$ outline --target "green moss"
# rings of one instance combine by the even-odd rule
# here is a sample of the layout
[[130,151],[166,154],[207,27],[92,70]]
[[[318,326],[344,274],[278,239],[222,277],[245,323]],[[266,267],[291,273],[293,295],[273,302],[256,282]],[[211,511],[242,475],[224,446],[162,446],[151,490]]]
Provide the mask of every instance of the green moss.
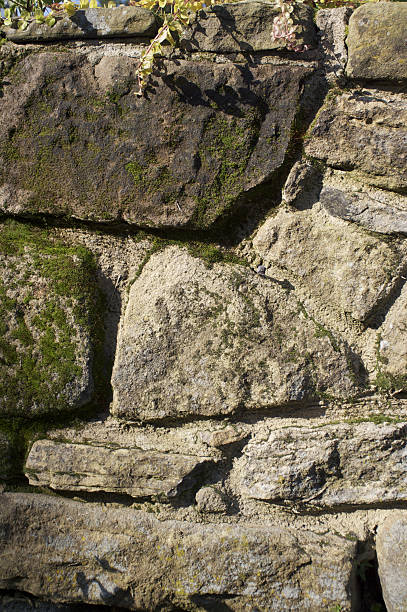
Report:
[[[67,399],[69,386],[82,372],[78,364],[74,329],[78,326],[90,336],[95,357],[93,372],[98,391],[101,386],[103,331],[103,305],[95,280],[95,265],[91,253],[82,247],[72,247],[53,239],[48,231],[8,220],[3,224],[0,234],[0,252],[6,269],[10,258],[24,256],[25,273],[15,276],[18,288],[17,297],[10,297],[10,289],[0,282],[0,332],[0,404],[2,414],[31,417],[68,410]],[[46,293],[46,299],[40,299],[37,303],[35,316],[31,311],[30,303],[33,297],[30,285],[36,286],[41,277],[41,291]]]

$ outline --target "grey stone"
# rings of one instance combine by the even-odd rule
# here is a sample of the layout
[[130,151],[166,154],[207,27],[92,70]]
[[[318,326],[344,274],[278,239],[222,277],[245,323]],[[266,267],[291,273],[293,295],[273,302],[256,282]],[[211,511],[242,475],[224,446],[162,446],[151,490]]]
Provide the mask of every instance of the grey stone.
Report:
[[406,512],[399,512],[392,515],[380,525],[377,532],[376,545],[377,555],[379,567],[379,573],[383,596],[386,606],[387,612],[404,612],[407,608],[407,516]]
[[358,321],[369,321],[383,302],[388,299],[400,285],[407,263],[406,245],[404,241],[395,239],[391,242],[369,234],[357,226],[332,216],[317,206],[309,210],[289,210],[281,209],[267,220],[259,229],[253,240],[253,252],[262,259],[266,266],[276,266],[283,270],[286,278],[295,286],[301,285],[309,299],[315,300],[319,307],[324,309],[328,306],[335,311],[349,314]]
[[[190,51],[207,51],[221,53],[276,50],[283,50],[287,47],[287,43],[283,38],[275,39],[273,35],[273,20],[282,13],[276,4],[262,0],[250,0],[246,1],[217,5],[199,12],[191,24],[184,32],[181,39],[181,45]],[[316,45],[315,32],[311,7],[299,3],[294,5],[294,9],[291,15],[295,24],[300,26],[295,40],[299,46],[305,45],[312,46]]]
[[341,341],[336,344],[329,332],[317,333],[321,328],[314,320],[305,317],[295,296],[271,278],[263,277],[240,265],[216,264],[209,270],[203,261],[190,255],[186,250],[174,246],[152,256],[131,288],[126,312],[119,332],[118,345],[112,379],[113,395],[112,414],[124,419],[153,421],[171,417],[184,417],[188,415],[227,415],[237,411],[271,407],[291,402],[315,400],[323,391],[342,397],[355,394],[358,388]]
[[3,221],[0,225],[0,315],[1,336],[0,349],[0,415],[31,417],[73,410],[88,403],[94,395],[93,365],[99,356],[100,341],[103,334],[99,317],[103,312],[98,289],[95,281],[95,267],[90,253],[83,247],[71,247],[48,232],[32,226],[11,221]]
[[348,179],[346,172],[333,172],[325,182],[320,195],[320,202],[331,215],[354,222],[371,231],[387,234],[407,234],[407,197],[402,195],[383,190],[371,188],[360,182]]
[[339,422],[333,425],[323,424],[286,427],[277,430],[274,425],[259,426],[243,451],[243,457],[235,462],[237,487],[243,496],[279,503],[293,503],[328,508],[387,503],[396,503],[407,500],[407,423],[378,423],[368,421],[359,423]]
[[240,612],[257,607],[268,609],[271,600],[279,610],[300,609],[324,610],[338,604],[347,612],[351,609],[350,587],[355,544],[333,534],[318,535],[312,531],[291,529],[273,525],[251,526],[219,523],[215,525],[176,521],[161,521],[149,514],[131,509],[77,502],[39,495],[2,493],[0,503],[0,588],[18,588],[54,601],[69,603],[78,602],[120,606],[136,610],[149,610],[179,607],[197,611],[214,602],[218,606],[227,605],[231,611]]
[[45,486],[61,490],[94,492],[101,491],[119,494],[125,494],[135,497],[172,498],[197,484],[192,472],[205,465],[209,461],[209,457],[196,457],[179,454],[176,449],[171,453],[150,449],[146,451],[136,448],[120,447],[112,440],[110,445],[103,446],[87,443],[72,443],[47,440],[39,440],[34,443],[27,458],[25,469],[30,484],[37,486]]
[[381,2],[364,4],[357,9],[350,18],[347,42],[349,57],[347,68],[347,75],[352,78],[373,80],[384,79],[392,81],[407,79],[407,5],[403,2]]
[[342,81],[348,57],[347,45],[345,44],[346,30],[350,15],[352,14],[352,9],[348,7],[344,6],[343,7],[318,10],[316,17],[316,24],[319,30],[321,47],[324,54],[324,69],[329,82]]
[[325,162],[332,167],[343,170],[351,170],[369,184],[400,192],[407,192],[407,94],[399,94],[383,91],[362,89],[348,92],[328,94],[326,101],[319,113],[313,126],[308,133],[305,148],[306,153]]
[[65,17],[58,19],[53,27],[38,23],[34,21],[30,22],[28,27],[24,30],[5,28],[6,37],[10,40],[16,42],[42,42],[75,39],[98,39],[118,37],[153,37],[157,30],[157,26],[155,18],[152,12],[139,6],[121,6],[114,8],[103,8],[79,10],[71,17]]

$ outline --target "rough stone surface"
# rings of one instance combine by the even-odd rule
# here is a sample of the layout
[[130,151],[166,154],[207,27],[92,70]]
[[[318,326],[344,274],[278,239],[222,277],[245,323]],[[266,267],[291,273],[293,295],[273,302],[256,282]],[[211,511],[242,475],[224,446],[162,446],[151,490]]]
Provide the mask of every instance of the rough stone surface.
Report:
[[358,8],[351,17],[349,23],[349,33],[346,41],[349,52],[349,60],[347,66],[347,75],[352,78],[373,80],[384,79],[393,81],[407,78],[407,5],[403,2],[389,3],[369,3]]
[[[182,34],[181,45],[186,49],[221,53],[275,50],[283,50],[287,47],[287,43],[283,38],[275,39],[273,35],[273,20],[280,14],[280,10],[276,4],[259,0],[246,1],[215,6],[199,12],[189,28]],[[296,38],[298,45],[315,45],[315,27],[313,21],[311,7],[299,4],[295,4],[292,16],[294,22],[299,28]]]
[[208,486],[200,489],[195,496],[197,507],[200,512],[219,513],[225,513],[227,510],[227,503],[224,498],[222,494],[219,490],[214,487]]
[[376,547],[379,566],[379,573],[383,596],[386,606],[387,612],[402,612],[407,609],[407,516],[406,512],[401,512],[390,517],[381,524],[377,532]]
[[320,202],[330,215],[354,222],[371,231],[387,234],[407,234],[407,197],[393,192],[372,188],[359,181],[348,179],[346,172],[335,171],[330,173],[324,182],[324,186],[320,195]]
[[357,418],[355,423],[338,423],[331,425],[306,425],[302,427],[269,428],[260,425],[243,451],[243,457],[235,463],[240,492],[245,496],[275,502],[294,503],[322,507],[332,507],[381,504],[387,502],[396,503],[407,500],[407,423],[389,423],[377,424],[373,422],[358,423]]
[[172,498],[197,484],[197,477],[193,475],[209,461],[209,457],[198,457],[182,455],[176,452],[170,453],[150,449],[146,451],[135,448],[118,447],[113,442],[108,446],[102,446],[82,443],[76,444],[45,440],[39,440],[33,444],[26,462],[25,473],[32,485],[49,487],[62,490],[95,492],[102,491],[139,497]]
[[219,524],[205,525],[175,521],[160,521],[143,512],[74,502],[41,496],[3,493],[0,505],[0,587],[12,589],[17,582],[20,589],[64,602],[102,603],[136,609],[155,609],[176,604],[191,610],[198,610],[212,602],[238,612],[246,610],[252,606],[267,607],[272,600],[279,610],[300,609],[323,610],[334,604],[349,612],[351,607],[350,586],[355,543],[330,534],[320,535],[303,530],[299,533],[294,530],[265,525],[258,527]]
[[398,390],[407,389],[407,348],[406,337],[407,303],[407,286],[404,281],[404,285],[398,298],[391,307],[388,312],[382,326],[378,330],[376,340],[376,355],[377,363],[376,368],[378,381],[384,390]]
[[334,168],[353,171],[361,175],[367,183],[399,192],[407,190],[407,94],[397,94],[389,92],[363,89],[328,95],[327,99],[308,135],[305,150],[307,154],[322,160]]
[[26,30],[21,30],[10,28],[5,29],[6,38],[15,42],[42,42],[75,39],[99,39],[117,37],[153,37],[157,30],[157,25],[154,15],[148,10],[138,6],[120,6],[115,8],[104,8],[79,10],[71,17],[66,17],[57,20],[56,24],[51,28],[45,24],[40,24],[34,21],[30,23]]
[[320,37],[320,42],[324,55],[324,67],[327,77],[330,82],[341,81],[343,78],[348,56],[348,52],[345,42],[347,24],[352,13],[352,9],[347,7],[340,7],[333,9],[323,9],[318,11],[316,15],[316,24],[318,28]]
[[31,226],[7,221],[0,225],[0,327],[1,331],[0,350],[0,414],[29,417],[75,409],[89,402],[94,393],[93,365],[98,342],[98,322],[102,309],[94,279],[94,266],[89,252],[83,248],[69,247],[60,241],[54,240],[48,232]]
[[318,303],[322,307],[328,304],[334,309],[349,314],[358,321],[367,321],[372,317],[379,306],[400,286],[406,265],[406,252],[404,242],[395,239],[393,243],[368,234],[356,226],[331,216],[316,206],[312,210],[293,211],[280,209],[276,215],[270,217],[260,228],[253,240],[253,250],[261,258],[266,266],[273,264],[283,269],[286,277],[295,286],[301,284]]
[[253,410],[291,402],[315,400],[321,392],[346,397],[358,391],[344,347],[334,342],[328,331],[303,314],[298,300],[277,282],[261,277],[246,267],[216,263],[210,271],[201,260],[191,256],[185,249],[170,247],[151,258],[131,288],[129,302],[120,332],[112,380],[114,394],[112,411],[114,415],[129,419],[155,420],[173,416],[230,414],[243,409]]
[[[145,226],[173,226],[208,227],[225,211],[231,209],[245,192],[267,180],[282,165],[290,138],[290,129],[295,116],[303,78],[310,70],[301,66],[220,64],[209,61],[168,61],[154,77],[145,95],[138,98],[135,72],[140,49],[125,47],[119,53],[107,45],[94,49],[90,46],[76,51],[54,52],[45,47],[18,57],[3,84],[0,121],[0,210],[8,214],[29,215],[47,213],[100,221],[125,221]],[[50,167],[58,168],[50,180]]]

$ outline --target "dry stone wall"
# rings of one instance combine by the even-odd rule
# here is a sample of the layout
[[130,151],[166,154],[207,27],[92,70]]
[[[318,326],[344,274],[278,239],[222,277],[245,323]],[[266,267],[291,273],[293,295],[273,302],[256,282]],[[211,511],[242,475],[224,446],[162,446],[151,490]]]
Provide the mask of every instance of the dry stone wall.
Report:
[[168,49],[156,67],[143,96],[138,97],[135,71],[142,51],[158,26],[153,14],[138,7],[81,11],[50,29],[32,23],[26,31],[7,29],[0,50],[0,608],[9,611],[35,609],[51,612],[89,609],[374,612],[407,612],[406,570],[407,514],[407,76],[406,65],[407,4],[382,3],[317,11],[299,4],[294,14],[306,52],[293,52],[271,34],[277,9],[273,3],[255,0],[213,7],[201,12],[181,37],[179,48]]

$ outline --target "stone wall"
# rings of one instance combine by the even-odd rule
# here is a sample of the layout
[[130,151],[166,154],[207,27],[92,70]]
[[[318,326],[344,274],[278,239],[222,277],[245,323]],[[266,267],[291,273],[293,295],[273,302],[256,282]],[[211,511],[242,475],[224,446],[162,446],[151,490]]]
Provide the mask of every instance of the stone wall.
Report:
[[138,98],[135,72],[141,52],[158,26],[152,14],[138,7],[81,11],[50,29],[34,23],[26,31],[8,30],[0,51],[0,542],[0,608],[6,610],[82,611],[89,604],[135,610],[393,612],[407,611],[407,83],[407,3],[383,3],[318,11],[302,5],[293,13],[306,51],[295,53],[271,36],[277,9],[272,3],[257,0],[219,6],[201,12],[174,48],[158,62],[143,96]]

